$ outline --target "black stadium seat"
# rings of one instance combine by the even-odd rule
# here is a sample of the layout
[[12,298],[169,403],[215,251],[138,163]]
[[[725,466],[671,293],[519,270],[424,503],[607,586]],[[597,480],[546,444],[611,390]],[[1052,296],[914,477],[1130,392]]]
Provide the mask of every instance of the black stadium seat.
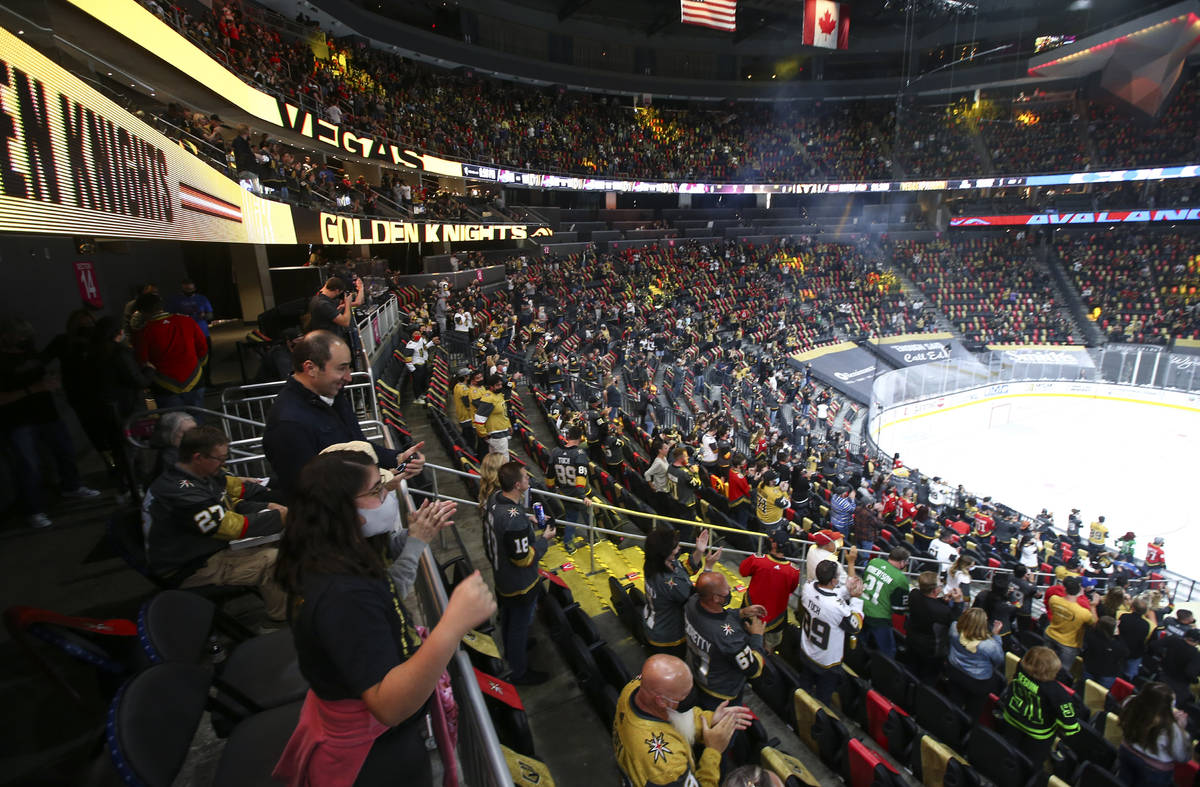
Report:
[[[170,787],[184,764],[208,700],[211,675],[204,667],[181,663],[159,663],[151,666],[129,680],[113,700],[106,724],[107,749],[100,766],[121,783],[146,787]],[[233,729],[220,756],[214,783],[236,787],[267,787],[272,784],[271,773],[296,725],[302,704],[298,701],[247,718]]]

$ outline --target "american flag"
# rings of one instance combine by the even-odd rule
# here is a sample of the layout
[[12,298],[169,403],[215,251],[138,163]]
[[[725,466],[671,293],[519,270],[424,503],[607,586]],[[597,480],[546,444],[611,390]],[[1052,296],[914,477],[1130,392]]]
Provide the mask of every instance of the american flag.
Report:
[[731,32],[736,31],[736,0],[681,0],[681,22],[688,24],[693,24]]

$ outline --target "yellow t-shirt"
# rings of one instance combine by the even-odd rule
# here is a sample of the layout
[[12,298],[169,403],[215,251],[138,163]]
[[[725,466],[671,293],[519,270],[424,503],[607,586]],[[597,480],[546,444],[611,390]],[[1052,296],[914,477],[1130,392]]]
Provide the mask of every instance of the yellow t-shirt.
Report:
[[[1081,646],[1086,628],[1094,622],[1091,610],[1062,596],[1052,596],[1048,602],[1052,620],[1045,633],[1048,637],[1067,647],[1077,648]],[[1071,666],[1064,663],[1063,667],[1070,671]]]

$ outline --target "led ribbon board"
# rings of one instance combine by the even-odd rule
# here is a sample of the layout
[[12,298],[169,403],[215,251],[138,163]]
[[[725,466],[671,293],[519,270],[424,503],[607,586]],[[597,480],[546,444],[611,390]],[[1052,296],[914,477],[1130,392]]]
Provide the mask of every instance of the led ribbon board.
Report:
[[450,243],[538,239],[549,239],[553,233],[548,227],[517,224],[485,224],[418,222],[372,219],[294,208],[292,214],[298,242],[331,245],[437,243]]
[[0,231],[12,232],[257,243],[296,243],[289,207],[254,196],[48,59],[7,30],[0,29]]
[[1149,209],[1118,211],[1078,212],[951,217],[948,226],[963,228],[1009,226],[1049,226],[1093,224],[1200,221],[1200,208],[1180,208],[1176,209]]

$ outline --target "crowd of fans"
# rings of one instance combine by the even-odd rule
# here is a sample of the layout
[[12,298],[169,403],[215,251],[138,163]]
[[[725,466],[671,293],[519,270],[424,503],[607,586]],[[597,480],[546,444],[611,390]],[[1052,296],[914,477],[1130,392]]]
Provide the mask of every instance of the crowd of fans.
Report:
[[992,236],[922,242],[898,241],[892,244],[894,262],[970,341],[984,343],[1071,343],[1072,335],[1070,321],[1061,311],[1055,300],[1049,275],[1033,264],[1031,251],[1025,238],[1016,239],[1005,236]]
[[1120,109],[1108,103],[1094,102],[1089,103],[1088,133],[1094,144],[1099,166],[1107,168],[1126,168],[1159,165],[1194,163],[1198,147],[1197,124],[1200,120],[1200,73],[1186,77],[1160,119],[1136,121]]
[[[1141,785],[1145,773],[1191,759],[1195,724],[1171,707],[1194,708],[1189,686],[1200,675],[1199,634],[1186,610],[1173,615],[1159,572],[1166,566],[1161,539],[1146,545],[1145,559],[1135,557],[1135,534],[1127,533],[1111,545],[1102,516],[1084,533],[1076,511],[1061,531],[1045,511],[1035,520],[904,467],[898,458],[884,464],[839,450],[802,406],[792,410],[812,433],[798,445],[774,435],[741,452],[732,436],[740,420],[733,410],[713,409],[684,428],[644,418],[635,396],[611,404],[606,393],[623,378],[629,391],[699,353],[720,302],[636,301],[628,311],[598,288],[563,306],[579,283],[646,275],[659,284],[672,269],[689,292],[703,287],[709,261],[741,301],[752,304],[739,289],[749,270],[768,280],[782,274],[775,263],[805,254],[784,246],[748,264],[734,246],[734,270],[723,271],[722,250],[697,247],[689,252],[649,250],[520,266],[506,300],[472,294],[492,314],[506,314],[505,301],[519,304],[535,348],[526,368],[552,392],[563,379],[539,368],[544,335],[553,339],[548,357],[570,363],[553,345],[583,354],[583,363],[566,376],[593,382],[596,398],[561,401],[551,393],[546,412],[563,448],[551,451],[549,473],[558,457],[580,451],[579,467],[592,460],[662,516],[744,526],[768,536],[767,555],[740,561],[750,597],[741,610],[729,607],[730,584],[713,569],[716,558],[704,537],[686,561],[677,544],[698,532],[681,524],[651,531],[645,547],[645,638],[656,655],[630,691],[661,687],[660,670],[673,670],[672,698],[690,693],[698,709],[713,711],[724,698],[737,705],[769,659],[778,656],[795,665],[801,685],[826,704],[837,691],[842,714],[855,719],[852,681],[838,665],[844,661],[897,705],[910,707],[911,694],[893,693],[884,665],[944,694],[971,721],[993,726],[1009,747],[991,752],[998,759],[1016,757],[1033,775],[1058,737],[1066,747],[1099,734],[1099,722],[1084,706],[1085,681],[1134,694],[1119,712],[1127,752],[1109,751],[1123,781]],[[699,330],[678,343],[655,343],[655,332],[686,304]],[[473,360],[504,373],[494,354],[513,349],[519,326],[481,344]],[[648,765],[620,745],[617,762],[641,784]],[[794,546],[789,535],[811,543],[802,572],[790,564]],[[689,761],[686,767],[716,785],[715,762]],[[849,269],[854,256],[816,247],[809,250]],[[718,753],[739,745],[737,735],[703,742]],[[731,352],[752,349],[719,331],[716,341]],[[968,258],[988,244],[969,244],[953,251]],[[1005,674],[1006,652],[1020,659],[1011,677]],[[631,733],[618,716],[615,738]],[[627,446],[610,456],[610,438]],[[583,485],[585,495],[597,492],[594,478]],[[643,696],[642,710],[654,716],[654,705]],[[965,752],[962,738],[942,742]],[[982,773],[996,765],[971,760]],[[631,448],[621,432],[637,432]],[[541,534],[552,542],[557,527]]]
[[908,177],[926,177],[938,175],[963,176],[976,176],[984,171],[982,162],[971,135],[962,127],[960,122],[934,109],[910,108],[901,115],[896,156],[900,166]]
[[1200,299],[1196,296],[1200,283],[1200,244],[1194,236],[1169,233],[1130,234],[1090,233],[1061,241],[1056,248],[1064,266],[1068,269],[1093,320],[1108,340],[1164,345],[1176,338],[1200,338]]
[[[905,107],[897,119],[894,107],[870,102],[749,104],[709,109],[625,106],[620,98],[551,88],[539,90],[469,74],[445,73],[381,50],[327,41],[327,55],[317,58],[305,43],[245,15],[234,4],[216,3],[211,18],[147,0],[149,6],[244,78],[351,130],[441,155],[543,171],[650,179],[734,181],[821,179],[881,179],[893,176],[892,157],[906,176],[975,176],[989,164],[1003,174],[1083,168],[1088,160],[1071,106],[1026,108],[1013,103],[1010,117],[983,122],[981,147],[974,124],[941,107]],[[1195,151],[1195,77],[1185,84],[1161,121],[1142,129],[1103,103],[1089,102],[1089,130],[1102,165],[1113,166],[1179,163]]]
[[1008,117],[1001,120],[981,122],[980,130],[995,170],[1003,173],[1062,171],[1082,171],[1087,168],[1088,160],[1078,116],[1072,104],[1031,104],[1027,106],[1013,104]]

